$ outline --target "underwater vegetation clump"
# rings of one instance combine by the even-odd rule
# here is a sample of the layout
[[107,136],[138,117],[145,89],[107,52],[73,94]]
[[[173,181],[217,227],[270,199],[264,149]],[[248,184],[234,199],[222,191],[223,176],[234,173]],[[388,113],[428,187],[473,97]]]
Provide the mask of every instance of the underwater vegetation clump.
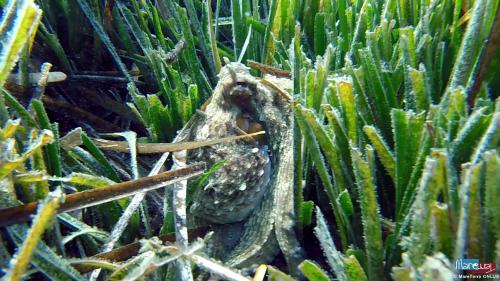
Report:
[[[226,280],[452,280],[473,277],[500,278],[500,241],[500,0],[382,0],[238,0],[120,1],[0,0],[2,17],[0,29],[0,277],[6,280],[203,280],[216,276]],[[243,172],[268,179],[259,182],[274,189],[264,194],[256,186],[238,184],[238,193],[230,192],[222,208],[210,206],[214,182],[224,181],[223,172],[233,179],[231,162],[244,166],[251,158],[228,158],[224,151],[255,151],[260,153],[262,169],[244,168]],[[225,117],[237,127],[224,127],[223,133],[199,137],[204,131],[203,118]],[[236,209],[230,218],[240,224],[241,232],[235,232],[219,219],[242,204],[252,211]],[[208,220],[200,216],[199,205],[213,209]],[[246,241],[226,237],[241,233]],[[471,262],[479,263],[483,268],[471,270]],[[184,131],[194,135],[183,140]]]

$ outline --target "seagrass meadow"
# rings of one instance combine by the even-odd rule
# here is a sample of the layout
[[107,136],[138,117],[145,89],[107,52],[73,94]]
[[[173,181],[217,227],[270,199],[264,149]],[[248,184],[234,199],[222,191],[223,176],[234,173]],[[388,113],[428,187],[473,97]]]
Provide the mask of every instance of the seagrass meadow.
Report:
[[[500,279],[500,0],[55,0],[0,0],[0,276],[1,280],[271,280],[349,281],[380,280],[435,280]],[[170,154],[228,143],[247,143],[250,137],[270,138],[269,125],[243,136],[231,135],[209,140],[177,142],[178,132],[209,105],[222,70],[232,61],[247,65],[252,76],[286,98],[292,121],[288,125],[293,144],[289,149],[293,166],[284,191],[289,196],[277,199],[275,209],[292,208],[287,215],[296,246],[276,231],[280,252],[258,248],[268,254],[250,266],[232,266],[230,261],[211,256],[214,244],[209,223],[191,225],[191,206],[196,203],[197,195],[230,162],[179,164]],[[290,89],[282,89],[263,78],[265,73],[289,81]],[[297,263],[290,262],[288,244],[293,244],[301,258]],[[252,212],[257,217],[269,217],[278,222],[286,218],[268,213]],[[466,266],[474,261],[483,267],[478,271]],[[252,234],[264,231],[250,223]]]

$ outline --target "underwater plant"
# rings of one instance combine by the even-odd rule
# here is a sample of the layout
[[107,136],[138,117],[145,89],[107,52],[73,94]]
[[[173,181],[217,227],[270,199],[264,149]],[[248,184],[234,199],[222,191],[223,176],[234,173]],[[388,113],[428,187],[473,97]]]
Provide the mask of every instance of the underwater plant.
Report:
[[[401,1],[397,0],[238,0],[120,1],[0,0],[2,15],[0,28],[0,275],[4,280],[206,280],[215,276],[225,280],[454,280],[476,276],[498,279],[500,259],[500,96],[500,4],[498,0]],[[236,180],[239,191],[224,191],[224,197],[213,193],[226,179]],[[228,119],[219,133],[206,134],[205,124],[218,129],[218,117]],[[268,180],[253,182],[242,180],[260,173]],[[239,157],[237,153],[252,151],[256,146],[261,162],[252,154]],[[467,268],[469,261],[482,264],[484,271]],[[229,224],[239,224],[240,232],[229,228]]]

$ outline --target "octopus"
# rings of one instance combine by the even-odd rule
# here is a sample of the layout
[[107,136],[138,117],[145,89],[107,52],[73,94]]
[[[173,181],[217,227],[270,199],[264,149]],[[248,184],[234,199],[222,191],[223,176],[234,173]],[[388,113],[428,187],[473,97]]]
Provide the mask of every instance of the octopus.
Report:
[[256,137],[250,137],[233,142],[222,143],[185,152],[181,159],[186,163],[205,162],[209,167],[225,160],[225,164],[213,173],[203,187],[195,192],[193,203],[189,208],[190,224],[201,225],[210,225],[214,232],[210,249],[212,255],[233,267],[242,268],[270,261],[281,249],[291,270],[295,269],[302,258],[302,250],[295,236],[294,227],[295,216],[293,208],[293,132],[290,100],[286,100],[276,90],[276,86],[287,91],[292,87],[289,79],[270,76],[264,77],[266,83],[250,74],[249,69],[241,63],[227,63],[218,74],[219,81],[210,100],[203,111],[194,116],[179,133],[175,141],[200,141],[247,134],[264,130],[267,134]]

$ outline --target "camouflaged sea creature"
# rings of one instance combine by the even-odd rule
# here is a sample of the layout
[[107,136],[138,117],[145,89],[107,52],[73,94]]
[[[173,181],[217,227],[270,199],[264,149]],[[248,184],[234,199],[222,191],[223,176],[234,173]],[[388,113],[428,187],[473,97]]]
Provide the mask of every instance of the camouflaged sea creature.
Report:
[[[234,142],[224,143],[177,154],[177,160],[186,164],[203,161],[209,166],[224,160],[228,163],[211,175],[207,183],[196,195],[190,210],[190,218],[194,217],[197,224],[209,223],[215,231],[212,250],[213,254],[224,261],[227,265],[241,268],[268,261],[274,257],[280,248],[283,252],[291,269],[295,269],[301,259],[302,252],[294,233],[292,133],[290,101],[284,99],[276,92],[251,75],[247,67],[239,63],[228,63],[219,74],[219,80],[212,97],[205,110],[194,116],[176,138],[175,142],[214,139],[266,130],[266,135]],[[270,76],[265,79],[285,90],[290,89],[291,80]]]

